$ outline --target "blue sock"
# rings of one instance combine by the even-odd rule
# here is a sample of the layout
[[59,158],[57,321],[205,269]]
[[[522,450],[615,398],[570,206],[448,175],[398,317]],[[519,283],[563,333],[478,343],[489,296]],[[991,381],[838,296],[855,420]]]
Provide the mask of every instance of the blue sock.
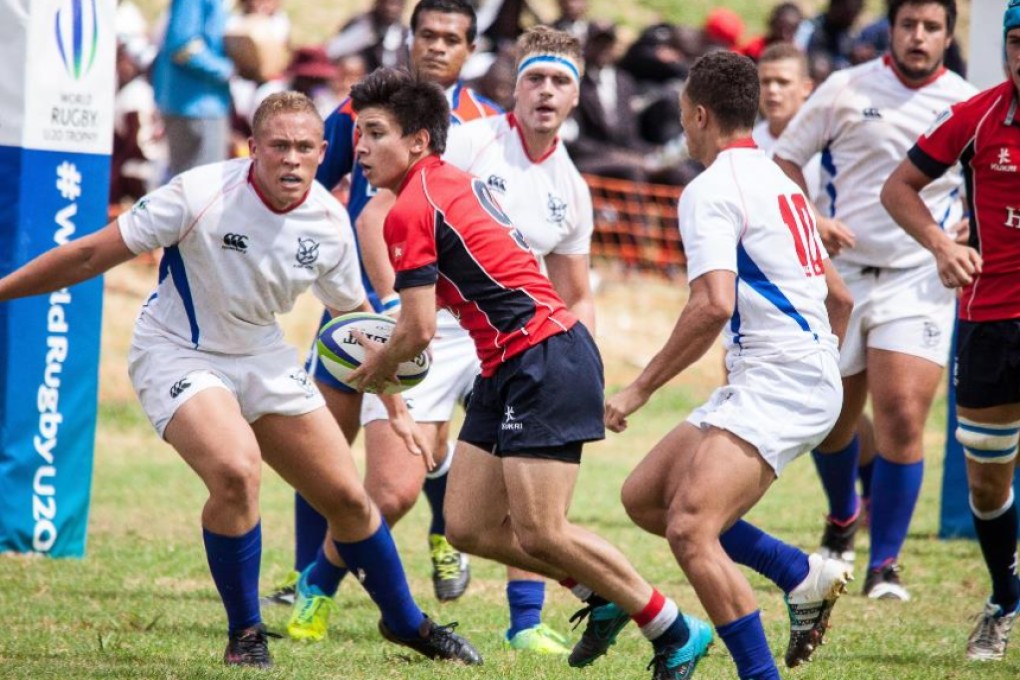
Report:
[[426,475],[423,487],[423,491],[428,501],[432,513],[432,517],[429,530],[429,534],[445,535],[444,501],[446,493],[448,474],[453,456],[453,446],[448,446],[446,457],[441,465],[434,471]]
[[717,632],[726,645],[737,667],[738,675],[741,680],[780,680],[780,676],[767,641],[760,618],[760,611],[757,610],[727,624],[717,627]]
[[872,482],[874,467],[874,459],[866,464],[860,464],[858,467],[858,476],[861,486],[861,495],[862,499],[870,499],[871,495]]
[[328,528],[328,521],[299,494],[295,493],[295,555],[294,570],[302,572],[315,561],[325,539]]
[[856,434],[850,443],[842,449],[829,453],[822,453],[816,449],[811,453],[824,490],[829,502],[829,519],[844,525],[856,516],[859,505],[856,490],[856,485],[859,451],[859,439]]
[[992,602],[1000,606],[1007,612],[1015,610],[1020,597],[1020,582],[1014,569],[1017,552],[1018,517],[1015,502],[1009,504],[998,516],[982,519],[972,512],[976,533],[992,583]]
[[316,587],[325,595],[332,597],[337,591],[340,583],[347,572],[345,568],[334,565],[325,557],[324,548],[320,547],[316,560],[302,574],[305,584]]
[[896,559],[905,541],[912,516],[920,491],[923,474],[923,461],[907,464],[893,463],[877,455],[874,464],[870,530],[871,546],[869,569],[878,568]]
[[213,533],[203,527],[203,539],[210,571],[227,613],[229,632],[234,632],[261,623],[258,589],[261,555],[261,525],[259,521],[251,530],[240,536],[226,536]]
[[545,592],[545,581],[521,580],[507,581],[506,591],[510,614],[510,627],[506,634],[508,639],[513,638],[518,632],[537,626],[541,623],[541,614],[544,602]]
[[768,578],[787,594],[807,577],[809,570],[808,556],[804,552],[777,539],[744,520],[738,520],[734,525],[720,536],[720,542],[730,558],[737,563],[748,567]]
[[419,629],[424,620],[424,615],[411,596],[402,564],[386,522],[383,520],[378,530],[372,535],[364,540],[352,543],[334,542],[338,552],[350,571],[357,576],[362,585],[379,608],[385,625],[399,638],[414,639],[419,635]]

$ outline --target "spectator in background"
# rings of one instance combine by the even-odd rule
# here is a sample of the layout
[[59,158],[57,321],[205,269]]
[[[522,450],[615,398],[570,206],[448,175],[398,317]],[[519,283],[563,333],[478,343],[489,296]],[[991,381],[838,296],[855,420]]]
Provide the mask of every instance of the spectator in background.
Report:
[[826,81],[835,69],[834,62],[829,55],[822,52],[817,52],[807,55],[809,74],[816,88]]
[[372,7],[368,12],[355,16],[326,44],[326,51],[330,59],[335,60],[354,54],[360,54],[365,62],[366,73],[382,66],[389,67],[407,66],[408,60],[408,50],[409,28],[401,22],[406,0],[374,0]]
[[221,0],[171,0],[164,44],[156,58],[152,75],[156,101],[163,116],[169,152],[169,171],[172,176],[196,166],[225,160],[228,152],[231,101],[229,81],[235,70],[233,64],[224,51],[223,41],[226,13]]
[[655,160],[653,145],[641,138],[634,108],[637,92],[636,83],[629,74],[616,68],[615,63],[617,36],[615,26],[608,22],[594,21],[589,24],[588,38],[584,41],[585,70],[580,82],[579,103],[572,116],[577,125],[577,135],[566,144],[571,156],[580,172],[638,182],[679,183],[672,167],[661,167]]
[[845,68],[853,64],[852,55],[855,38],[852,28],[863,9],[863,0],[830,0],[826,11],[809,21],[802,23],[795,39],[795,43],[808,54],[809,60],[817,53],[825,54],[831,61],[833,71]]
[[772,9],[767,22],[767,30],[765,34],[753,38],[746,43],[741,50],[745,54],[757,62],[766,48],[773,44],[783,42],[793,42],[798,28],[803,20],[803,14],[798,5],[792,2],[782,2]]
[[678,97],[687,76],[690,60],[696,57],[701,48],[701,36],[699,31],[677,27],[667,23],[661,23],[647,27],[630,46],[618,64],[619,69],[629,74],[637,82],[639,97],[636,109],[641,111],[639,126],[642,138],[653,144],[666,144],[680,136]]
[[274,39],[286,45],[290,42],[291,24],[288,14],[281,7],[281,0],[239,0],[237,6],[227,19],[227,33],[237,24],[250,16],[264,17]]
[[[305,94],[314,104],[320,115],[326,116],[336,108],[343,99],[339,94],[341,74],[340,66],[330,60],[322,47],[311,46],[298,48],[294,53],[290,64],[282,77],[265,83],[255,92],[253,104],[255,108],[268,96],[276,92],[291,90]],[[360,60],[360,57],[354,56],[347,59]]]
[[702,27],[702,32],[704,40],[704,52],[711,51],[715,49],[734,50],[740,45],[745,28],[742,20],[736,12],[724,7],[716,7],[709,12]]
[[575,37],[581,44],[583,48],[589,37],[591,25],[587,16],[588,8],[588,0],[558,0],[560,15],[551,25],[555,29],[563,31]]
[[494,102],[504,110],[512,110],[514,103],[514,91],[516,83],[516,63],[515,50],[508,44],[497,51],[494,58],[482,76],[473,80],[469,84],[475,91]]
[[115,26],[118,37],[127,40],[133,38],[148,38],[148,24],[136,4],[130,0],[118,0],[115,16]]
[[341,58],[335,62],[339,72],[339,77],[337,89],[337,96],[341,101],[348,97],[351,88],[368,74],[366,61],[359,55],[350,55]]
[[676,28],[669,23],[660,23],[648,27],[641,32],[636,41],[632,43],[619,63],[620,68],[632,75],[638,83],[655,84],[680,83],[687,77],[689,57],[698,55],[689,55],[685,53]]
[[[769,157],[779,137],[812,92],[814,85],[809,75],[806,56],[790,42],[773,43],[761,53],[758,68],[761,96],[761,114],[764,118],[752,129],[752,138],[758,146]],[[821,179],[820,154],[816,154],[805,166],[803,170],[809,197],[814,199],[820,187]]]
[[143,38],[135,38],[126,41],[118,40],[116,63],[118,87],[114,103],[114,135],[111,162],[110,203],[115,204],[140,198],[160,184],[165,169],[166,153],[163,126],[156,105],[153,90],[145,75],[155,55],[155,49]]

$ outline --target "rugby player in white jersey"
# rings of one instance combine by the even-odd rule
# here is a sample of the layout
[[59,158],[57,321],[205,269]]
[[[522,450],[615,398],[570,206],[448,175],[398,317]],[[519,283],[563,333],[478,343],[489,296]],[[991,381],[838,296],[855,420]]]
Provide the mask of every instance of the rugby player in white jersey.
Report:
[[[802,167],[818,152],[823,152],[823,190],[816,200],[820,212],[819,230],[856,303],[839,361],[844,383],[844,406],[837,425],[813,456],[830,505],[821,545],[826,553],[852,562],[854,535],[860,522],[861,504],[855,489],[859,446],[854,430],[869,394],[872,400],[877,453],[872,470],[870,517],[871,550],[864,590],[869,597],[905,600],[910,596],[900,579],[898,560],[921,487],[924,425],[949,352],[954,316],[954,293],[941,285],[934,258],[897,226],[879,202],[880,187],[940,111],[975,94],[975,88],[943,66],[944,54],[952,39],[956,15],[955,0],[891,0],[888,7],[891,35],[890,52],[883,57],[834,74],[820,86],[787,127],[774,149],[775,161],[803,187]],[[957,229],[963,215],[960,172],[947,173],[924,190],[925,203],[946,231]]]
[[[333,311],[348,311],[365,307],[353,236],[345,210],[313,177],[324,153],[323,121],[306,96],[289,92],[269,96],[255,112],[249,158],[208,165],[178,175],[172,182],[141,199],[125,214],[99,231],[48,252],[0,280],[0,300],[57,290],[97,275],[141,253],[163,247],[159,285],[139,314],[129,357],[129,373],[144,410],[161,437],[171,444],[207,487],[209,495],[202,512],[203,536],[210,569],[228,617],[228,643],[223,661],[230,665],[264,667],[272,665],[257,595],[261,550],[261,528],[258,503],[263,459],[328,517],[330,541],[349,567],[362,575],[361,581],[381,611],[380,630],[386,638],[431,657],[481,663],[480,654],[448,627],[436,625],[414,604],[389,530],[361,483],[349,449],[320,394],[301,367],[294,349],[285,343],[275,315],[289,311],[298,295],[310,288]],[[398,398],[389,402],[411,449],[422,445],[410,439],[413,428]]]
[[[582,50],[575,37],[540,26],[526,33],[518,42],[518,77],[514,111],[502,115],[479,119],[451,127],[443,160],[484,180],[495,198],[524,236],[569,310],[594,334],[594,302],[589,280],[588,256],[593,228],[593,212],[590,191],[559,139],[559,128],[577,103]],[[479,370],[471,339],[450,312],[439,312],[437,336],[432,343],[433,367],[423,384],[405,393],[413,417],[421,424],[428,412],[446,414],[438,426],[445,429],[456,401],[468,393]],[[541,576],[510,567],[508,571],[507,593],[511,624],[504,637],[511,648],[546,653],[569,653],[564,637],[540,621],[546,586]],[[382,298],[392,293],[394,276],[382,237],[382,223],[394,199],[392,192],[381,192],[356,221],[364,264],[376,290]],[[404,456],[405,447],[387,424],[387,413],[376,396],[366,395],[362,415],[367,441],[373,442],[369,456]],[[404,490],[394,495],[412,504],[422,482],[403,473]],[[613,608],[615,625],[624,626],[630,617]],[[604,650],[599,650],[574,659],[588,662]],[[391,476],[391,487],[400,481]],[[442,467],[453,462],[449,456]]]
[[[690,295],[669,339],[634,382],[606,401],[606,425],[619,433],[628,427],[628,417],[644,405],[656,390],[703,356],[725,329],[729,381],[654,447],[626,481],[621,497],[629,514],[641,527],[665,537],[734,660],[740,679],[771,680],[780,678],[763,630],[753,590],[719,541],[722,532],[742,531],[746,564],[765,554],[782,567],[775,581],[799,584],[785,587],[793,624],[821,630],[849,575],[845,564],[785,546],[740,518],[757,503],[787,464],[823,439],[837,419],[842,396],[837,345],[851,306],[847,290],[827,261],[806,196],[755,144],[750,136],[758,107],[759,89],[756,67],[747,57],[720,51],[704,56],[693,65],[681,102],[681,118],[692,157],[706,165],[706,170],[684,189],[679,206],[679,223],[688,263]],[[813,612],[811,620],[795,621],[796,610]]]

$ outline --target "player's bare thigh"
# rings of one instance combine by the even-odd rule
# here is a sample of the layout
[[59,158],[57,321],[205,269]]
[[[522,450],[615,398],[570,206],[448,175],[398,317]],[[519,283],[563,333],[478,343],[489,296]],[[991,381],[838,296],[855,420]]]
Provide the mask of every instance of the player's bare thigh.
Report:
[[[371,498],[375,501],[391,526],[411,509],[420,494],[426,473],[424,458],[411,453],[402,439],[395,433],[387,420],[373,420],[364,425],[365,438],[366,462],[365,485]],[[439,423],[426,422],[416,424],[435,455],[439,450]]]
[[689,422],[682,422],[660,440],[630,474],[624,484],[621,493],[622,502],[629,515],[638,526],[654,534],[665,536],[668,508],[678,481],[677,476],[678,459],[687,451],[693,450],[698,446],[703,435],[702,431]]
[[227,388],[209,387],[196,393],[176,410],[163,433],[165,439],[198,475],[209,490],[209,498],[203,512],[203,526],[216,533],[227,535],[239,535],[251,529],[258,519],[258,499],[261,476],[261,457],[258,443],[248,423],[243,419],[237,400]]
[[372,534],[379,524],[379,515],[363,486],[349,448],[335,420],[326,408],[318,408],[308,413],[296,416],[266,415],[251,424],[262,450],[263,457],[280,475],[329,520],[333,537],[338,540],[349,542],[363,540]]
[[447,536],[453,544],[470,553],[470,547],[487,533],[508,522],[508,505],[507,490],[504,482],[502,462],[496,456],[463,441],[458,441],[448,477],[444,508]]
[[943,366],[927,359],[898,352],[868,348],[869,377],[868,382],[873,405],[876,446],[883,456],[901,464],[913,463],[923,459],[923,435],[924,427],[934,396],[942,377]]
[[755,446],[728,431],[708,425],[704,430],[697,446],[688,450],[675,450],[676,462],[670,480],[667,536],[672,543],[684,543],[715,539],[756,504],[775,480],[775,472],[760,454]]

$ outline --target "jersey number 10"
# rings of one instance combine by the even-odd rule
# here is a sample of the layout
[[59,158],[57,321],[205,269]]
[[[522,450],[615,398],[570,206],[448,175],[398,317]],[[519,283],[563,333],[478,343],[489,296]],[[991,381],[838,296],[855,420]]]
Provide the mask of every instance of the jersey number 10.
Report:
[[778,207],[783,220],[792,234],[797,254],[805,275],[809,277],[823,275],[824,269],[814,221],[812,212],[803,194],[778,195]]

